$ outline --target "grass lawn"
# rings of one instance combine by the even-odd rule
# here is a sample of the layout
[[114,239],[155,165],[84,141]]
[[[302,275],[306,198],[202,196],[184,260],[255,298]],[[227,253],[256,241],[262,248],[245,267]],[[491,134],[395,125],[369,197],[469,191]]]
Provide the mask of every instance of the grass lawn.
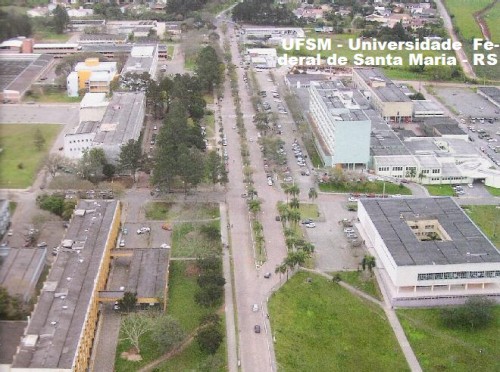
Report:
[[494,42],[498,43],[500,40],[500,22],[497,21],[500,19],[500,3],[496,2],[492,9],[490,9],[490,11],[485,14],[484,18],[490,31],[491,35],[491,40]]
[[317,205],[316,204],[304,203],[300,203],[299,210],[301,214],[301,218],[304,219],[318,219],[319,215],[319,210]]
[[[195,340],[193,343],[180,354],[168,361],[155,368],[155,371],[163,372],[180,371],[199,371],[204,370],[214,372],[221,371],[219,372],[227,371],[226,360],[226,350],[224,342],[215,354],[214,359],[212,359],[202,352]],[[204,366],[206,365],[210,365],[210,369],[201,369],[200,366]]]
[[206,104],[213,104],[214,102],[214,98],[213,94],[209,93],[207,93],[203,95],[203,99],[205,100]]
[[[300,272],[295,275],[277,292],[271,298],[269,304],[270,318],[273,332],[276,338],[275,351],[279,370],[288,371],[408,371],[409,369],[395,337],[387,321],[383,310],[375,305],[350,294],[347,290],[321,276]],[[305,282],[308,277],[313,278],[311,283]]]
[[[52,145],[59,132],[63,126],[55,124],[0,124],[0,145],[3,150],[0,156],[1,163],[0,172],[0,188],[25,188],[31,185],[40,166],[42,161],[46,155],[48,150]],[[43,151],[38,151],[33,144],[35,130],[39,128],[45,140],[45,145]]]
[[203,118],[203,124],[206,128],[206,137],[209,142],[209,145],[216,146],[217,139],[215,131],[215,118],[213,114],[209,115],[205,115]]
[[455,192],[451,185],[425,185],[425,186],[430,194],[430,195],[435,196],[454,196]]
[[9,211],[11,216],[13,215],[17,207],[17,202],[9,201]]
[[71,35],[67,33],[65,34],[58,34],[50,30],[46,29],[38,29],[40,30],[36,30],[34,34],[34,38],[39,42],[43,41],[44,42],[55,42],[62,43],[66,42],[70,39]]
[[[377,299],[382,300],[383,298],[376,280],[374,276],[368,276],[365,272],[361,271],[344,271],[342,272],[338,272],[342,280],[343,281],[364,292]],[[333,276],[338,273],[329,273]]]
[[472,332],[461,330],[452,330],[442,326],[440,320],[439,309],[398,309],[397,313],[409,341],[424,371],[452,371],[456,372],[483,371],[499,371],[500,349],[498,345],[498,336],[500,332],[500,306],[497,306],[494,311],[496,318],[496,323],[489,328]]
[[[172,257],[189,257],[196,258],[201,256],[205,256],[209,253],[221,253],[221,245],[220,240],[215,241],[215,240],[208,237],[201,231],[202,225],[188,222],[175,224],[172,234]],[[220,231],[220,226],[219,221],[213,221],[204,225],[211,225],[216,226]]]
[[149,220],[199,220],[219,218],[219,206],[214,203],[179,203],[157,202],[151,202],[146,205],[146,218]]
[[485,186],[485,187],[489,193],[493,196],[500,196],[500,188],[494,188],[489,186]]
[[42,103],[75,103],[81,101],[83,97],[68,97],[66,92],[46,92],[38,95],[38,93],[25,98],[25,101],[30,101]]
[[172,60],[175,48],[175,46],[173,45],[167,45],[167,55],[169,60]]
[[469,216],[483,232],[493,243],[497,248],[500,248],[500,209],[497,209],[497,205],[469,205],[467,206],[463,206],[463,208]]
[[[145,333],[140,339],[141,353],[142,361],[128,361],[121,358],[121,353],[130,350],[132,344],[128,341],[120,340],[117,346],[115,361],[115,371],[124,372],[135,372],[141,367],[156,359],[162,355],[157,348],[155,343],[151,339],[149,333]],[[120,335],[121,340],[123,336]]]
[[[327,192],[354,193],[367,193],[382,194],[384,191],[384,182],[380,181],[375,181],[371,182],[367,181],[366,182],[344,183],[335,183],[331,182],[325,183],[320,183],[319,186],[320,191]],[[407,195],[412,195],[411,190],[405,186],[401,184],[394,184],[390,182],[385,182],[385,194],[388,195],[396,194]]]
[[475,21],[473,14],[482,9],[492,2],[492,0],[476,0],[472,1],[468,0],[445,0],[444,3],[449,13],[453,23],[459,30],[459,32],[465,40],[470,40],[473,38],[483,38],[479,25]]
[[303,141],[307,151],[307,153],[314,167],[323,167],[323,163],[320,156],[317,151],[314,145],[312,140],[310,140],[304,139]]

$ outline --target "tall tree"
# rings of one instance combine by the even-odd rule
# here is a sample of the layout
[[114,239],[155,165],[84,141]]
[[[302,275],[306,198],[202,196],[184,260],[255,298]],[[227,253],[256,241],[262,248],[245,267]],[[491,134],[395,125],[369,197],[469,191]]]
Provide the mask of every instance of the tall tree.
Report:
[[218,56],[215,50],[212,46],[206,46],[199,52],[196,61],[196,68],[195,70],[201,83],[202,87],[205,91],[212,92],[214,87],[214,86],[218,86],[221,82],[223,77],[223,65]]
[[33,141],[35,148],[39,151],[41,151],[45,145],[46,141],[40,129],[38,128],[37,128],[34,134]]
[[219,348],[224,338],[223,334],[221,330],[219,325],[211,323],[201,328],[198,332],[196,336],[196,340],[201,350],[211,355],[215,354]]
[[118,163],[121,170],[126,170],[131,172],[134,181],[135,183],[136,177],[136,172],[140,165],[142,156],[141,145],[139,140],[130,139],[128,142],[120,147],[120,151]]
[[151,319],[151,338],[161,352],[163,353],[167,352],[171,350],[181,342],[184,338],[185,334],[181,327],[179,322],[175,319],[169,315],[163,314],[158,316]]
[[103,175],[104,165],[108,163],[103,148],[93,148],[91,149],[85,149],[81,158],[78,165],[79,169],[79,173],[81,174],[82,178],[89,180],[94,183],[102,179]]
[[47,170],[52,177],[56,177],[55,176],[59,169],[60,169],[68,164],[68,159],[63,156],[59,154],[50,154],[47,158],[45,162],[45,166]]
[[139,313],[130,313],[123,319],[120,330],[122,340],[126,340],[130,342],[132,346],[136,348],[138,354],[140,354],[140,338],[150,330],[150,325],[148,317],[143,314]]
[[60,5],[57,5],[53,12],[53,20],[54,28],[55,32],[59,34],[63,34],[66,29],[66,28],[69,23],[70,19],[66,10],[66,8]]
[[310,189],[308,195],[309,199],[311,199],[314,203],[314,201],[318,196],[318,194],[315,188],[313,187],[311,188]]
[[29,37],[32,33],[32,24],[30,18],[25,14],[18,14],[17,12],[13,11],[6,12],[0,9],[0,42],[13,37],[22,36]]

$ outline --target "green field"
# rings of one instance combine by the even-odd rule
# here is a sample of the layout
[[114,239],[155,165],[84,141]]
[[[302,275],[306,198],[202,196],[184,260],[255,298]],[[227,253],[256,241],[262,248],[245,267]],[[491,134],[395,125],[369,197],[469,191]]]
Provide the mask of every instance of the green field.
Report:
[[[42,165],[41,163],[61,129],[62,125],[52,124],[0,124],[0,145],[2,149],[0,156],[1,163],[0,172],[0,188],[25,188],[30,186],[33,182],[36,173]],[[34,132],[39,128],[45,140],[44,150],[38,151],[34,144]]]
[[217,204],[211,203],[180,203],[158,202],[150,202],[145,206],[146,214],[146,218],[149,220],[191,220],[214,219],[219,217],[219,208]]
[[440,309],[398,309],[397,313],[409,341],[424,371],[451,371],[455,372],[484,371],[499,371],[500,349],[498,345],[498,336],[500,332],[500,309],[498,305],[494,311],[496,319],[495,324],[486,329],[473,331],[453,330],[446,328],[441,324],[439,315]]
[[491,40],[496,43],[500,42],[500,3],[497,2],[490,11],[485,14],[484,18],[486,22],[491,35]]
[[492,2],[492,0],[476,0],[472,1],[468,0],[443,0],[454,25],[458,30],[460,34],[465,40],[469,40],[473,38],[481,38],[482,36],[481,30],[479,26],[475,21],[473,14],[482,9]]
[[43,103],[73,103],[80,102],[83,97],[69,97],[65,91],[63,92],[53,92],[37,93],[30,96],[26,96],[24,101],[28,101]]
[[[341,280],[345,282],[379,300],[383,300],[382,295],[379,288],[376,280],[374,276],[369,276],[366,272],[362,271],[346,271],[342,272],[338,272],[341,278]],[[331,273],[329,273],[333,276],[337,273]]]
[[[382,309],[375,305],[350,294],[347,290],[323,277],[309,273],[299,272],[290,279],[278,292],[274,293],[269,302],[269,310],[272,330],[276,339],[274,346],[279,370],[286,371],[409,371],[408,366]],[[312,278],[312,282],[305,281],[308,277]]]
[[[366,193],[383,194],[384,190],[384,182],[380,181],[376,181],[372,182],[367,181],[365,182],[339,183],[330,182],[319,183],[319,189],[324,192],[358,193]],[[394,184],[390,182],[385,182],[385,194],[389,195],[393,194],[410,195],[412,194],[410,189],[405,186],[401,184]]]
[[455,192],[451,185],[425,185],[425,186],[430,194],[430,195],[435,196],[454,196]]
[[497,248],[500,248],[500,210],[494,205],[471,205],[467,206],[463,206],[463,208],[469,216],[483,232],[493,243]]
[[211,226],[218,229],[220,232],[220,226],[219,221],[211,221],[213,222],[203,224],[186,222],[175,225],[172,234],[172,257],[190,257],[192,258],[203,257],[209,254],[218,254],[221,250],[220,240],[209,239],[203,232],[203,226]]

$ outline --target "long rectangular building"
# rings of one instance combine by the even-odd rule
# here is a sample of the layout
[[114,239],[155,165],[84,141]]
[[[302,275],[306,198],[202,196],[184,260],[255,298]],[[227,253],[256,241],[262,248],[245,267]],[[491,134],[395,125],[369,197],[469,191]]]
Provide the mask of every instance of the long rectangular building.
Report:
[[118,201],[80,201],[76,208],[57,257],[51,269],[29,321],[11,368],[12,371],[40,370],[65,371],[87,371],[98,318],[99,299],[98,295],[105,287],[110,265],[110,250],[115,246],[120,224],[120,206]]

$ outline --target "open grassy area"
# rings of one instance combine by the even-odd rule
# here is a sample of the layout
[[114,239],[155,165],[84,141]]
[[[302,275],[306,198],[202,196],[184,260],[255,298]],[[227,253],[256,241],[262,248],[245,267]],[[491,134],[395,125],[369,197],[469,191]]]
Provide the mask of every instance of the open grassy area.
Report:
[[202,230],[204,226],[212,226],[220,231],[219,220],[203,224],[187,222],[174,225],[172,236],[172,257],[190,257],[195,258],[209,254],[220,253],[221,249],[221,245],[220,240],[210,239]]
[[151,202],[146,205],[146,218],[150,220],[169,220],[173,221],[178,220],[202,220],[219,218],[219,206],[214,203],[180,203],[158,202]]
[[[184,371],[206,371],[219,372],[227,371],[226,362],[226,351],[225,344],[222,344],[214,356],[215,361],[202,352],[196,343],[194,342],[180,354],[168,361],[155,368],[155,371],[161,372]],[[207,365],[211,368],[202,369],[202,367]]]
[[25,97],[25,101],[29,101],[41,103],[73,103],[80,102],[83,97],[69,97],[65,91],[57,92],[52,91],[50,92],[38,93]]
[[430,195],[435,196],[454,196],[455,192],[451,185],[427,185],[425,186],[430,194]]
[[[277,292],[270,298],[269,307],[272,330],[276,338],[275,351],[279,370],[288,371],[409,371],[403,355],[382,310],[375,305],[350,294],[347,290],[323,277],[308,273],[300,272],[295,275]],[[308,277],[312,278],[312,283],[305,282]]]
[[452,371],[456,372],[483,371],[499,371],[500,349],[498,345],[498,336],[500,332],[500,307],[496,306],[495,311],[496,323],[489,328],[472,332],[464,330],[453,330],[446,328],[441,324],[439,315],[440,309],[398,309],[397,313],[409,341],[424,371]]
[[317,219],[319,216],[319,210],[317,205],[316,204],[306,203],[301,203],[299,206],[299,210],[301,214],[301,218],[304,219]]
[[496,2],[494,6],[485,14],[484,18],[490,31],[491,35],[491,40],[496,43],[500,42],[500,22],[497,21],[500,20],[500,3]]
[[[377,299],[382,300],[382,295],[376,280],[374,276],[371,276],[365,272],[361,271],[344,271],[342,272],[338,272],[342,280],[343,281],[364,292]],[[338,273],[329,273],[333,276]]]
[[[319,186],[320,191],[327,192],[354,193],[367,193],[382,194],[384,191],[384,182],[380,181],[375,181],[371,182],[368,181],[364,182],[360,182],[340,183],[330,182],[320,183]],[[390,182],[385,182],[385,194],[388,195],[398,194],[405,195],[412,195],[411,190],[405,186],[401,184],[394,184]]]
[[498,209],[496,205],[469,205],[467,206],[463,206],[463,208],[469,216],[483,232],[493,243],[497,248],[500,248],[500,209]]
[[473,14],[482,9],[492,2],[494,0],[476,0],[472,1],[468,0],[445,0],[443,2],[446,7],[454,25],[458,30],[460,34],[465,40],[469,40],[473,38],[482,38],[482,34],[479,26],[475,21]]
[[144,358],[140,361],[128,361],[121,358],[121,353],[130,350],[131,346],[132,346],[130,342],[122,339],[124,337],[120,335],[120,340],[117,346],[116,354],[115,359],[115,370],[121,372],[135,372],[141,367],[156,359],[161,356],[161,354],[152,340],[148,332],[141,337],[139,342],[141,346],[141,357]]
[[[52,145],[62,127],[61,125],[51,124],[0,124],[0,146],[2,150],[0,157],[1,164],[0,169],[0,188],[25,188],[31,185],[40,166],[42,161],[46,155],[48,150]],[[34,144],[34,134],[37,129],[40,130],[45,140],[44,150],[38,151]]]
[[485,186],[486,190],[493,196],[500,196],[500,188],[496,188],[488,186]]
[[167,55],[169,60],[172,60],[175,49],[175,46],[173,45],[167,45]]

